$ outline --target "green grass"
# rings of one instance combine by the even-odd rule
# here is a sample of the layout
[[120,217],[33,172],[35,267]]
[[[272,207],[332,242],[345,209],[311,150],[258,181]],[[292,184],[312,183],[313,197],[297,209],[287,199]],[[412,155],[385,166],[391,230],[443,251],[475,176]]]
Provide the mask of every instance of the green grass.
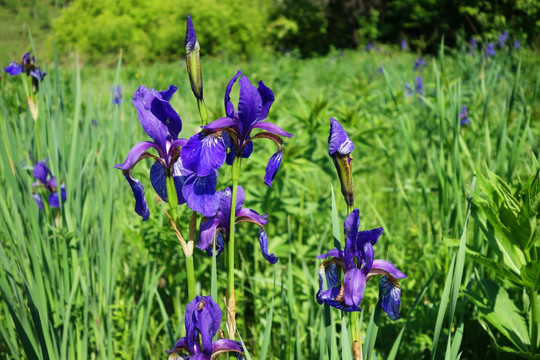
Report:
[[[272,143],[256,142],[253,155],[244,161],[240,182],[246,191],[246,206],[268,215],[269,250],[281,258],[275,267],[264,261],[257,243],[257,228],[249,224],[238,225],[236,286],[238,330],[252,358],[287,359],[328,359],[327,350],[348,357],[348,320],[337,309],[320,307],[315,300],[318,282],[316,255],[328,251],[341,236],[346,206],[338,191],[333,211],[332,190],[340,187],[327,147],[330,116],[338,119],[354,141],[355,206],[360,209],[362,229],[384,226],[384,233],[375,247],[376,258],[388,259],[409,276],[401,281],[403,319],[392,323],[385,315],[372,317],[378,298],[377,280],[369,281],[362,305],[363,335],[370,334],[365,344],[373,357],[405,359],[455,357],[483,359],[505,357],[479,323],[477,310],[462,294],[473,274],[484,269],[465,256],[465,246],[492,256],[477,223],[469,218],[467,204],[475,173],[486,166],[513,185],[537,170],[540,104],[537,97],[540,75],[536,53],[498,53],[498,58],[485,60],[447,49],[418,73],[412,69],[416,55],[383,48],[381,53],[348,51],[306,61],[287,56],[255,59],[245,64],[203,58],[205,97],[211,120],[223,116],[224,87],[239,68],[253,81],[263,80],[277,96],[268,118],[296,136],[285,141],[283,163],[272,188],[263,185],[264,167],[274,149]],[[182,138],[191,136],[200,122],[183,63],[105,68],[80,66],[74,54],[69,65],[40,61],[47,74],[39,93],[39,118],[34,121],[28,111],[20,78],[5,78],[0,84],[0,121],[3,139],[0,151],[0,186],[5,190],[0,200],[0,357],[4,359],[160,359],[184,332],[183,312],[187,303],[183,254],[148,178],[150,163],[140,162],[133,175],[144,184],[152,216],[145,223],[133,212],[134,202],[129,186],[114,165],[122,162],[131,146],[148,138],[140,126],[130,96],[141,85],[162,90],[172,83],[180,88],[170,101],[183,120]],[[32,197],[32,165],[45,157],[57,179],[66,183],[67,199],[60,210],[39,211]],[[216,259],[217,274],[211,275],[212,259],[196,249],[195,264],[198,291],[207,296],[215,285],[222,310],[226,279],[224,255]],[[405,96],[404,82],[414,83],[417,75],[424,77],[424,96]],[[110,85],[123,85],[122,105],[112,106]],[[462,104],[467,106],[472,124],[461,129],[458,118]],[[230,169],[226,166],[220,170],[219,190],[230,184]],[[376,70],[384,64],[384,75]]]

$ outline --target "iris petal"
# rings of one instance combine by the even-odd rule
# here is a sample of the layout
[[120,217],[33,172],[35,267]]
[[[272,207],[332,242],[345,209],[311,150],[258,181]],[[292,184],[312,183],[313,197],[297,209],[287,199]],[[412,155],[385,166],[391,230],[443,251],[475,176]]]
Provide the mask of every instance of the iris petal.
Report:
[[251,128],[258,128],[280,136],[284,136],[290,138],[294,135],[283,130],[282,128],[275,124],[268,122],[260,122],[256,124]]
[[41,196],[37,194],[33,194],[32,196],[36,202],[40,210],[44,210],[44,206],[43,201],[41,198]]
[[[182,123],[180,118],[178,114],[172,107],[169,102],[171,96],[175,93],[177,89],[174,85],[170,85],[168,90],[154,93],[156,96],[152,101],[150,105],[150,109],[153,115],[163,123],[167,128],[169,133],[173,139],[177,139],[178,135],[182,128]],[[165,95],[165,98],[162,96]]]
[[143,218],[144,221],[148,220],[150,214],[147,203],[145,197],[145,193],[143,185],[136,179],[132,178],[128,175],[125,175],[126,180],[127,180],[131,187],[136,201],[135,210],[136,213]]
[[132,101],[133,104],[136,108],[140,123],[147,135],[154,140],[154,141],[160,148],[164,149],[166,145],[166,140],[168,129],[166,125],[152,113],[151,109],[153,100],[156,98],[156,94],[159,95],[155,90],[150,90],[141,85],[138,90],[134,93],[134,97]]
[[[257,122],[262,111],[262,102],[261,97],[257,89],[252,85],[247,77],[243,76],[239,81],[240,86],[240,90],[238,108],[238,114],[239,120],[242,125],[241,132],[246,132]],[[241,133],[243,138],[250,134]]]
[[168,199],[166,185],[166,178],[165,169],[162,164],[157,161],[152,165],[150,172],[150,177],[151,183],[154,189],[158,195],[163,201],[168,202]]
[[262,101],[262,110],[260,115],[259,116],[259,120],[261,121],[267,118],[270,108],[273,103],[275,99],[274,95],[271,89],[265,86],[265,85],[262,81],[258,81],[258,91]]
[[228,84],[226,88],[225,95],[225,105],[226,115],[229,117],[233,117],[234,111],[235,111],[234,106],[230,100],[230,93],[232,89],[232,87],[238,78],[238,77],[242,75],[242,72],[239,70],[231,79]]
[[12,60],[9,66],[4,68],[4,71],[9,74],[9,75],[14,76],[21,74],[23,71],[23,67],[19,64]]
[[241,344],[235,341],[228,339],[219,339],[213,343],[212,348],[212,355],[215,356],[225,352],[230,352],[232,351],[241,353],[243,350]]
[[217,133],[209,133],[199,132],[190,138],[182,149],[181,156],[182,162],[184,167],[189,170],[197,173],[198,176],[203,177],[209,175],[223,165],[226,157],[226,150],[225,145]]
[[363,298],[366,284],[366,276],[364,272],[356,268],[347,271],[344,276],[344,291],[343,298],[346,305],[351,305],[358,306]]
[[153,143],[148,141],[144,141],[137,144],[131,148],[128,154],[124,163],[115,165],[114,167],[123,170],[129,170],[133,168],[137,163],[139,161],[143,158],[147,150],[151,148],[155,148],[159,152],[161,150],[157,145]]
[[346,132],[338,121],[334,118],[330,118],[330,133],[328,141],[329,145],[329,155],[331,156],[336,152],[342,155],[347,155],[351,153],[354,149],[354,145]]
[[216,217],[212,217],[201,223],[199,230],[199,235],[197,244],[197,248],[203,250],[212,249],[212,244],[220,223],[219,219]]
[[279,150],[272,155],[267,164],[265,171],[265,176],[264,181],[267,186],[271,187],[273,181],[281,163],[282,159],[282,149],[280,148]]
[[45,163],[40,161],[41,162],[37,162],[33,169],[33,173],[34,177],[42,183],[45,184],[47,183],[47,177],[51,174],[50,170]]
[[401,290],[399,285],[395,279],[393,279],[389,276],[383,276],[380,281],[379,286],[379,301],[383,309],[393,321],[402,317],[399,315],[400,305],[400,300]]
[[215,188],[217,182],[218,174],[216,170],[211,174],[204,177],[199,177],[194,173],[187,178],[183,185],[182,193],[189,207],[193,210],[199,212],[206,217],[212,217],[218,209],[219,203],[219,198]]
[[[231,213],[232,191],[232,187],[228,187],[223,190],[219,192],[219,203],[220,209],[226,219],[230,219]],[[238,184],[237,190],[235,212],[236,217],[242,207],[244,203],[245,199],[245,194],[243,188]]]
[[259,242],[263,256],[266,260],[272,264],[273,264],[277,263],[278,259],[274,254],[269,254],[268,251],[268,240],[265,231],[261,228],[259,231]]

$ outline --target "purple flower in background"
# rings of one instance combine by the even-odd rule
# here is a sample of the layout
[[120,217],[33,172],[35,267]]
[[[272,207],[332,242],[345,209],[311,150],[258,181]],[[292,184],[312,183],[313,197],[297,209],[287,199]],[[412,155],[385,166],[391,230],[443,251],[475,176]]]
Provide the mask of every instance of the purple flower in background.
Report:
[[505,47],[506,45],[506,41],[508,38],[509,37],[507,31],[503,31],[498,37],[498,45],[501,47]]
[[371,51],[374,47],[374,46],[373,42],[370,41],[364,48],[365,51]]
[[[260,80],[256,89],[244,75],[239,81],[240,89],[238,111],[236,111],[230,99],[230,93],[233,85],[242,74],[239,70],[228,84],[225,93],[225,107],[227,116],[216,120],[206,126],[202,126],[202,131],[190,138],[181,153],[181,158],[185,168],[195,173],[199,176],[205,176],[217,170],[226,161],[230,166],[236,157],[248,158],[251,154],[253,149],[252,140],[263,138],[271,139],[279,148],[270,158],[266,166],[265,183],[270,186],[281,163],[282,157],[282,136],[293,137],[275,124],[264,121],[267,117],[271,106],[274,101],[274,95],[271,89],[265,86]],[[264,130],[253,136],[250,134],[255,129]]]
[[472,54],[476,53],[477,45],[477,40],[475,38],[471,38],[471,39],[469,43],[469,47],[471,54]]
[[113,95],[113,101],[112,99],[113,104],[118,105],[121,103],[122,99],[122,87],[123,86],[119,85],[115,88],[114,86],[109,87]]
[[470,122],[469,117],[466,106],[462,106],[462,109],[460,113],[459,114],[460,126],[465,126],[469,124]]
[[186,336],[178,339],[172,350],[167,351],[170,360],[188,359],[207,360],[215,359],[219,355],[228,352],[234,352],[238,354],[243,354],[243,349],[241,343],[228,339],[223,338],[219,339],[214,342],[212,340],[216,333],[218,333],[221,322],[222,312],[218,305],[214,302],[211,296],[202,297],[198,295],[186,306],[185,321]]
[[[167,185],[167,179],[172,177],[176,189],[178,204],[187,203],[193,210],[201,212],[206,216],[212,216],[217,209],[217,195],[215,189],[218,175],[216,171],[208,173],[205,177],[199,177],[191,171],[185,169],[180,160],[180,148],[186,144],[186,139],[177,139],[182,127],[181,119],[169,102],[172,96],[177,90],[176,86],[170,85],[168,90],[159,92],[142,86],[134,93],[133,104],[136,108],[140,123],[146,133],[154,142],[146,141],[136,144],[129,152],[124,163],[115,165],[115,168],[123,170],[124,175],[131,187],[136,201],[135,212],[145,220],[150,216],[145,196],[144,188],[138,180],[132,177],[132,170],[138,162],[145,158],[153,158],[155,161],[150,170],[150,180],[156,192],[164,201],[168,202]],[[157,156],[147,152],[152,148],[157,152]]]
[[408,49],[408,45],[406,40],[405,38],[401,38],[400,43],[400,47],[402,51],[404,51]]
[[[38,181],[32,184],[36,189],[43,188],[49,194],[48,198],[48,202],[51,207],[56,208],[60,207],[57,184],[56,180],[49,169],[46,164],[47,160],[38,162],[33,169],[33,175]],[[42,199],[40,195],[36,193],[33,193],[33,197],[41,210],[45,209],[44,208],[44,204]],[[61,193],[62,201],[66,201],[66,194],[65,185],[61,183]]]
[[[377,242],[383,231],[382,227],[366,231],[359,231],[359,209],[354,209],[345,220],[344,229],[346,241],[345,250],[335,249],[316,257],[320,259],[332,258],[323,262],[319,269],[319,290],[316,297],[319,304],[324,303],[344,311],[361,311],[359,305],[363,298],[366,284],[369,279],[376,275],[383,275],[379,284],[379,302],[382,308],[393,321],[401,318],[399,314],[401,289],[398,280],[407,277],[389,261],[374,259],[374,252],[373,247]],[[336,265],[342,269],[344,274],[343,282],[339,285]],[[327,290],[324,290],[324,281],[325,277]]]
[[4,70],[7,73],[12,76],[18,75],[24,72],[28,76],[32,77],[32,83],[34,91],[37,91],[39,86],[39,82],[43,81],[46,73],[42,71],[37,65],[35,61],[35,57],[33,55],[30,59],[30,53],[28,52],[23,55],[22,61],[20,63],[12,60],[9,66],[5,67]]
[[517,50],[521,49],[521,42],[519,40],[515,40],[513,46],[515,47],[513,48]]
[[332,159],[336,168],[340,181],[341,187],[341,191],[348,206],[354,206],[354,195],[352,171],[352,163],[353,159],[351,154],[354,149],[354,144],[339,122],[335,118],[330,118],[330,131],[328,140],[329,148],[328,152]]
[[[231,206],[232,194],[232,188],[228,187],[219,193],[219,208],[215,215],[201,223],[197,247],[202,250],[206,250],[209,255],[212,255],[212,245],[215,240],[216,243],[217,256],[224,248],[224,236],[226,240],[230,232],[230,218],[232,214]],[[259,226],[259,242],[263,256],[268,261],[274,265],[279,259],[273,254],[268,254],[268,240],[263,226],[267,223],[266,215],[261,216],[253,210],[246,208],[242,208],[245,198],[243,187],[238,186],[236,207],[235,208],[235,224],[247,222],[252,223]]]
[[487,58],[488,56],[490,57],[494,57],[495,55],[495,46],[493,42],[489,42],[486,48],[484,57]]
[[380,74],[384,74],[384,65],[382,65],[378,67],[378,71]]
[[423,57],[421,57],[417,59],[414,64],[414,70],[421,70],[426,67],[427,67],[428,64],[427,63]]
[[424,91],[424,87],[423,80],[421,76],[417,76],[416,79],[415,92],[420,95],[423,95]]
[[18,63],[12,60],[9,66],[5,67],[4,70],[7,73],[12,76],[14,76],[18,75],[23,72],[23,66]]
[[407,82],[406,81],[404,85],[405,89],[405,95],[408,96],[412,95],[413,94],[413,90],[412,92],[411,87],[409,83]]

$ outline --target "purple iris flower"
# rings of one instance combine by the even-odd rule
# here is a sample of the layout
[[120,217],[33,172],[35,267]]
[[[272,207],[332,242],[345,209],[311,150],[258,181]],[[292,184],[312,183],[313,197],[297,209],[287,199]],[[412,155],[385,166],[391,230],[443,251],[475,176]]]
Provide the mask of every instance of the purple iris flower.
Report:
[[35,61],[35,57],[30,58],[30,53],[28,52],[23,55],[22,61],[19,63],[12,60],[9,66],[4,68],[4,71],[12,76],[18,75],[24,72],[27,76],[31,76],[36,84],[33,84],[37,87],[37,83],[43,80],[46,74],[38,67]]
[[515,40],[514,43],[514,49],[518,50],[521,49],[521,42],[519,40]]
[[[230,232],[230,225],[232,194],[232,188],[228,187],[219,193],[219,208],[214,216],[201,223],[199,237],[197,247],[202,250],[206,250],[210,256],[212,253],[212,243],[216,240],[216,248],[218,256],[224,248],[224,242],[223,237],[227,238]],[[236,208],[235,206],[235,224],[249,222],[259,226],[259,242],[264,258],[272,264],[275,264],[278,260],[277,256],[268,253],[268,240],[263,226],[267,223],[266,215],[261,216],[253,210],[246,208],[242,208],[245,198],[244,189],[238,185]]]
[[115,88],[114,86],[109,87],[113,95],[113,101],[112,99],[113,104],[117,105],[121,105],[120,104],[122,100],[122,87],[123,86],[119,85]]
[[498,45],[501,47],[505,47],[506,43],[506,41],[508,38],[509,37],[507,31],[503,31],[498,37]]
[[406,96],[409,96],[413,94],[413,90],[412,92],[411,87],[409,83],[407,82],[406,81],[404,85],[405,89],[405,92]]
[[[149,212],[143,185],[131,176],[134,166],[141,160],[145,158],[153,158],[155,161],[150,170],[150,180],[156,192],[164,201],[168,201],[166,182],[168,177],[172,176],[177,194],[178,204],[187,203],[190,208],[201,213],[205,216],[212,216],[217,209],[217,195],[215,191],[218,176],[217,171],[210,172],[204,177],[199,177],[191,171],[184,168],[180,159],[180,148],[186,144],[186,139],[177,139],[182,127],[181,119],[169,102],[172,96],[177,89],[174,85],[170,85],[168,90],[159,92],[142,86],[134,93],[133,104],[136,108],[141,125],[153,142],[146,141],[136,144],[129,152],[124,163],[115,165],[115,168],[123,170],[124,175],[131,187],[136,201],[135,212],[145,220],[149,218]],[[157,151],[157,156],[148,152],[152,147]]]
[[374,47],[374,46],[373,42],[370,41],[364,48],[365,51],[371,51]]
[[477,46],[477,40],[475,38],[471,38],[470,42],[469,43],[469,47],[471,54],[474,54],[476,52]]
[[469,117],[466,106],[462,106],[462,109],[460,113],[459,114],[460,126],[465,126],[469,124],[470,122]]
[[[33,175],[38,181],[32,184],[37,189],[44,188],[49,195],[48,200],[49,205],[54,208],[59,208],[60,206],[58,195],[57,183],[55,178],[46,164],[46,160],[38,162],[33,169]],[[44,209],[44,204],[42,199],[40,195],[36,193],[32,195],[41,211]],[[61,193],[62,201],[66,201],[66,194],[65,185],[61,183]]]
[[[366,282],[375,275],[383,275],[379,284],[379,302],[382,308],[393,321],[400,318],[399,314],[401,289],[398,280],[407,277],[389,261],[374,259],[374,252],[373,247],[377,242],[383,231],[382,227],[366,231],[359,231],[359,209],[354,209],[346,219],[344,226],[346,241],[345,250],[335,249],[316,257],[320,259],[332,258],[324,261],[319,269],[319,290],[316,297],[319,304],[325,303],[344,311],[361,311],[359,305],[363,298]],[[342,284],[338,284],[338,278],[336,270],[336,264],[344,271],[344,279]],[[326,278],[327,290],[323,288],[324,277]]]
[[[242,74],[239,70],[228,84],[225,93],[225,107],[227,116],[216,120],[206,126],[202,126],[202,131],[190,138],[182,150],[181,157],[184,167],[200,176],[206,176],[217,170],[226,161],[230,166],[236,157],[248,158],[251,154],[253,149],[252,139],[265,138],[272,140],[277,145],[278,149],[271,157],[266,165],[265,184],[270,186],[281,163],[282,157],[282,136],[293,137],[275,124],[264,121],[274,100],[274,95],[271,89],[265,86],[260,80],[256,89],[244,75],[239,81],[240,88],[238,110],[236,111],[230,99],[230,93],[233,85]],[[264,130],[251,137],[251,133],[255,129]]]
[[414,70],[421,70],[426,67],[427,67],[428,64],[427,63],[423,57],[421,57],[417,59],[414,64]]
[[423,95],[424,91],[424,87],[423,80],[421,76],[417,76],[416,79],[415,92],[420,95]]
[[486,48],[486,53],[484,57],[494,57],[495,55],[495,46],[493,42],[489,42]]
[[400,47],[402,51],[404,51],[408,49],[408,45],[406,40],[405,38],[401,38],[400,43]]
[[228,339],[222,338],[212,342],[213,337],[219,330],[222,316],[222,312],[218,305],[214,302],[211,296],[202,297],[198,295],[186,306],[185,320],[186,336],[179,339],[171,351],[167,351],[170,360],[190,359],[195,360],[209,360],[214,359],[219,355],[228,352],[233,352],[239,354],[243,354],[243,349],[241,343]]

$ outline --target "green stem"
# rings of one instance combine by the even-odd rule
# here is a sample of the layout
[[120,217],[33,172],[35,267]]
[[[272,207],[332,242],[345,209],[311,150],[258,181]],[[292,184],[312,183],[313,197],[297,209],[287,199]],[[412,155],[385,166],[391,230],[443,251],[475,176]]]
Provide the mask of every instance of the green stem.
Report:
[[353,345],[353,355],[355,360],[362,360],[362,344],[361,331],[359,325],[359,312],[354,311],[350,313],[350,320],[351,342]]
[[351,205],[347,205],[347,217],[353,210],[353,206]]
[[200,114],[201,119],[203,126],[206,126],[208,122],[208,117],[206,108],[205,104],[204,99],[200,99],[202,100],[197,100],[199,114]]
[[187,256],[186,254],[186,269],[187,277],[188,293],[189,301],[190,301],[196,297],[195,279],[194,268],[193,256]]
[[234,267],[235,245],[235,228],[237,191],[240,176],[241,156],[236,156],[232,166],[232,184],[231,207],[229,238],[228,247],[228,260],[227,264],[228,268],[227,291],[227,327],[229,338],[234,340],[236,304],[234,286]]
[[540,320],[539,306],[538,301],[538,290],[531,290],[532,311],[532,315],[531,342],[531,349],[533,354],[537,352],[538,346],[538,328]]

